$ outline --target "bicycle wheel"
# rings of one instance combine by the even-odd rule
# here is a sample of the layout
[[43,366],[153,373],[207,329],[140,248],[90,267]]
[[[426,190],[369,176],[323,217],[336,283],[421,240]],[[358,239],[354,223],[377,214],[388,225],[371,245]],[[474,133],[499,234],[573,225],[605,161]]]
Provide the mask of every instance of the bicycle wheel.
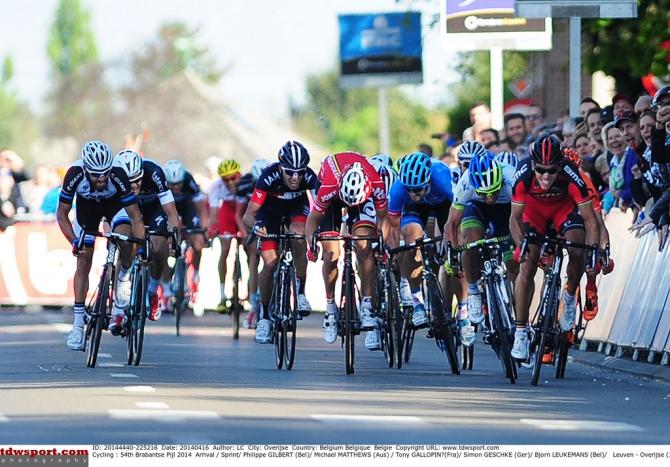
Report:
[[281,313],[282,313],[283,294],[282,285],[285,280],[284,275],[279,269],[273,288],[270,310],[270,318],[273,324],[273,340],[275,349],[276,365],[278,369],[282,369],[284,364],[285,340],[285,335],[283,326]]
[[147,314],[149,309],[148,300],[149,299],[147,290],[148,284],[148,271],[146,267],[140,266],[139,280],[140,280],[138,291],[139,292],[138,301],[133,317],[133,337],[135,353],[134,364],[137,367],[140,363],[143,351],[144,336]]
[[285,342],[284,346],[285,366],[286,370],[291,370],[293,366],[295,358],[296,333],[297,325],[297,292],[295,272],[291,266],[288,276],[291,279],[284,284],[284,304],[282,318],[282,324],[284,328],[284,336]]
[[394,339],[395,357],[396,366],[399,370],[402,366],[403,354],[403,316],[399,290],[394,273],[390,270],[388,271],[389,285],[389,302],[391,314],[393,341]]
[[458,356],[456,350],[456,344],[457,338],[450,322],[447,318],[445,313],[443,300],[441,294],[437,281],[433,278],[428,280],[426,284],[427,302],[429,310],[429,316],[432,316],[432,321],[433,329],[437,346],[441,350],[446,352],[448,361],[453,374],[460,374],[460,368]]
[[535,386],[538,384],[541,370],[542,360],[545,348],[550,338],[549,335],[554,324],[558,306],[558,290],[560,285],[557,274],[551,280],[550,286],[546,290],[547,295],[543,297],[543,305],[544,309],[540,314],[539,318],[542,322],[535,339],[537,343],[533,360],[533,366],[531,378],[531,384]]
[[345,286],[344,326],[345,366],[346,374],[354,374],[354,352],[355,346],[354,342],[355,336],[355,326],[357,317],[356,308],[356,299],[353,284],[353,270],[348,275]]
[[89,324],[91,326],[90,335],[90,341],[87,359],[87,366],[91,368],[95,367],[101,340],[103,328],[107,328],[106,323],[108,311],[110,307],[110,290],[112,279],[113,267],[105,266],[98,289],[98,294],[94,303],[93,310]]
[[404,362],[408,363],[410,359],[413,348],[413,346],[416,330],[413,326],[411,319],[412,313],[412,307],[403,307],[403,326],[402,326],[404,349],[403,351],[404,355]]
[[388,282],[386,275],[386,270],[382,268],[378,268],[378,275],[376,283],[376,301],[375,308],[377,311],[377,315],[380,319],[379,329],[381,345],[386,360],[389,368],[393,368],[395,361],[395,352],[392,309],[390,302],[390,294]]
[[502,297],[499,296],[498,289],[492,278],[488,278],[487,282],[488,284],[487,297],[493,297],[493,300],[489,300],[489,317],[493,316],[494,335],[493,338],[497,348],[498,356],[502,364],[503,370],[510,383],[514,384],[516,379],[514,366],[514,362],[511,355],[512,344],[510,341],[510,332],[503,322],[502,314],[506,312]]
[[181,319],[184,312],[186,304],[185,295],[185,283],[186,279],[185,268],[185,262],[184,258],[180,256],[176,262],[173,277],[173,289],[175,304],[174,309],[175,317],[176,335],[180,337],[180,329]]
[[233,335],[233,339],[239,339],[240,317],[241,308],[242,308],[239,296],[239,284],[241,280],[241,266],[239,256],[239,244],[237,248],[235,259],[233,275],[233,286],[232,307],[231,314]]
[[135,341],[134,337],[135,329],[135,322],[134,317],[136,310],[138,300],[139,280],[139,276],[138,269],[135,263],[133,263],[130,274],[131,286],[130,304],[128,308],[125,312],[126,316],[125,335],[124,335],[127,345],[127,364],[132,365],[135,353]]

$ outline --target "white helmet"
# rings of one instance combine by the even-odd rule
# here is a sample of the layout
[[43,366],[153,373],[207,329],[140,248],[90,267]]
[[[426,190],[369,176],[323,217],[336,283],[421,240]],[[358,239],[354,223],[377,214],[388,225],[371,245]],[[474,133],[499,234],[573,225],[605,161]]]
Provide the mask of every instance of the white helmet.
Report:
[[363,203],[369,198],[371,191],[371,184],[363,168],[360,163],[354,163],[343,175],[340,184],[339,197],[347,206],[355,206]]
[[183,182],[185,176],[186,170],[183,163],[178,160],[170,160],[164,165],[163,169],[165,173],[166,181],[170,184],[175,184]]
[[269,160],[261,159],[257,159],[259,160],[254,160],[254,162],[252,163],[250,171],[254,179],[257,180],[260,176],[262,172],[271,162]]
[[99,140],[93,140],[86,143],[83,147],[81,153],[81,157],[84,167],[89,171],[98,173],[102,172],[106,172],[112,167],[113,159],[112,153],[108,145]]
[[375,164],[375,163],[379,163],[383,165],[390,166],[392,166],[393,162],[390,156],[386,154],[381,153],[370,157],[369,161],[379,170]]
[[129,149],[124,149],[117,154],[114,159],[114,165],[123,169],[131,182],[141,179],[143,175],[143,162],[141,156],[134,151]]

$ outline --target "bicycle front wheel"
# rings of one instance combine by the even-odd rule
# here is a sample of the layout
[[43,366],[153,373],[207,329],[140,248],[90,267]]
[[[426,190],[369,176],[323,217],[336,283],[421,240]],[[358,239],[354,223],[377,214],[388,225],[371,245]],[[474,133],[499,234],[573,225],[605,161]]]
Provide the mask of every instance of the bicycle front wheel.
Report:
[[512,344],[510,340],[510,330],[503,324],[502,313],[506,313],[504,303],[499,294],[496,284],[492,278],[488,278],[487,282],[488,284],[487,297],[493,297],[489,304],[489,317],[493,316],[494,335],[493,339],[497,349],[498,356],[502,364],[503,370],[510,383],[514,384],[516,380],[514,362],[511,355],[511,350]]
[[443,299],[437,282],[434,278],[426,282],[426,291],[428,298],[429,315],[432,316],[435,339],[437,345],[441,350],[446,352],[448,361],[453,374],[460,374],[460,368],[458,356],[456,350],[456,345],[457,337],[451,325],[452,319],[447,319],[445,312]]
[[556,318],[558,307],[558,295],[560,284],[558,274],[552,280],[549,286],[546,290],[547,295],[542,298],[544,308],[538,317],[542,322],[539,331],[539,337],[535,336],[537,344],[533,360],[533,368],[531,378],[531,384],[537,386],[540,377],[542,361],[545,350],[550,338],[550,334]]
[[135,352],[134,365],[138,366],[140,363],[143,351],[144,336],[147,314],[149,309],[148,302],[148,295],[147,291],[148,283],[148,272],[146,268],[142,266],[139,275],[138,294],[136,306],[133,315],[133,331],[132,335],[134,343]]
[[233,339],[237,340],[239,339],[240,319],[240,315],[242,306],[239,297],[239,284],[241,280],[241,266],[239,256],[239,246],[238,244],[235,259],[233,275],[233,291],[231,315],[232,323]]
[[345,289],[344,323],[344,335],[345,357],[345,367],[347,375],[354,373],[354,352],[355,346],[354,342],[355,338],[355,326],[357,318],[356,300],[353,283],[353,271],[346,280]]
[[176,335],[180,337],[180,331],[181,319],[186,307],[185,292],[185,284],[186,280],[185,267],[185,261],[183,257],[179,257],[176,262],[173,277],[173,289],[175,304],[174,308],[175,318]]
[[110,289],[112,278],[113,268],[109,266],[105,266],[98,289],[98,294],[94,303],[93,311],[89,322],[90,332],[87,328],[87,335],[90,335],[90,341],[88,349],[87,366],[93,369],[96,365],[103,329],[106,327],[107,313],[110,306]]
[[297,321],[297,292],[295,272],[292,266],[288,275],[290,279],[284,286],[285,290],[284,295],[283,321],[285,342],[285,366],[287,370],[291,370],[293,366],[295,358]]

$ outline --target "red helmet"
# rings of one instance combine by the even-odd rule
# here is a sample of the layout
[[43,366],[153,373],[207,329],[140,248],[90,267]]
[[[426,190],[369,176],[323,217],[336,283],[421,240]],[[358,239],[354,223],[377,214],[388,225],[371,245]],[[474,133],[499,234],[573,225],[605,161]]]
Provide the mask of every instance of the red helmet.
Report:
[[560,163],[564,157],[560,142],[554,135],[548,135],[537,139],[533,144],[530,150],[530,159],[537,164],[544,165],[552,165]]

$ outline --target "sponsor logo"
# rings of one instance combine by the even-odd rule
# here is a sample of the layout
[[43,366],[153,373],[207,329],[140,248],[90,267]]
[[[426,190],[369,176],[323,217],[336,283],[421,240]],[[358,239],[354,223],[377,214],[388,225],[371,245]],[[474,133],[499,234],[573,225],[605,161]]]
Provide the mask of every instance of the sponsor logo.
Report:
[[584,187],[585,185],[584,181],[581,178],[568,164],[564,165],[563,170],[568,176],[576,185],[580,187]]
[[151,176],[152,181],[153,181],[160,192],[165,191],[166,189],[161,179],[160,175],[156,172],[154,172]]
[[334,190],[322,196],[320,196],[320,200],[324,202],[327,201],[329,201],[334,198],[337,194],[337,190]]

